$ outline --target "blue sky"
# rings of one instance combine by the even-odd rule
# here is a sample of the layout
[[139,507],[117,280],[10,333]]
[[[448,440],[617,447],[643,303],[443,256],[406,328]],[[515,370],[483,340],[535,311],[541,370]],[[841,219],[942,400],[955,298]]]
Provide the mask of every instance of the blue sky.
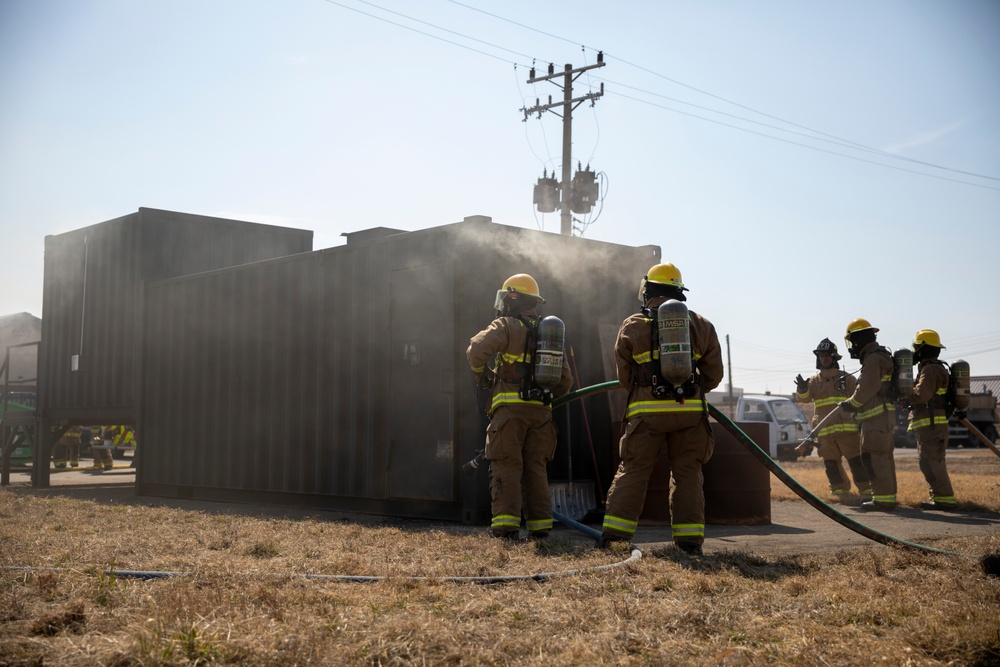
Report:
[[[316,249],[341,244],[341,234],[381,225],[416,231],[482,213],[501,223],[558,233],[560,216],[535,214],[530,199],[535,178],[561,166],[561,120],[551,113],[524,121],[519,109],[562,93],[554,84],[527,84],[529,66],[592,65],[600,48],[607,64],[576,79],[576,94],[606,86],[603,98],[575,110],[573,158],[600,173],[604,198],[599,214],[579,222],[587,238],[630,245],[656,244],[682,270],[692,305],[730,339],[734,385],[755,391],[790,392],[795,374],[813,369],[812,348],[825,336],[841,344],[846,322],[861,315],[881,329],[880,342],[892,348],[908,345],[918,328],[938,329],[950,359],[966,358],[974,375],[1000,374],[1000,316],[997,296],[1000,229],[1000,4],[994,0],[680,1],[608,3],[584,1],[317,0],[5,0],[0,7],[0,220],[4,244],[0,314],[27,311],[40,316],[44,237],[151,207],[313,229]],[[594,267],[638,274],[647,267]]]

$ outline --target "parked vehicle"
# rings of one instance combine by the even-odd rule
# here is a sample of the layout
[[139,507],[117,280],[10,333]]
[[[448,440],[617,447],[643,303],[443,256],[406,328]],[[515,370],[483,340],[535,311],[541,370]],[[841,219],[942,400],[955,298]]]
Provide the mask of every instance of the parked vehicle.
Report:
[[786,397],[767,394],[740,394],[735,400],[735,406],[728,402],[728,396],[711,394],[709,401],[723,403],[722,411],[737,422],[745,421],[767,423],[769,430],[768,454],[774,459],[784,461],[793,461],[799,457],[795,449],[809,433],[808,421],[799,406]]

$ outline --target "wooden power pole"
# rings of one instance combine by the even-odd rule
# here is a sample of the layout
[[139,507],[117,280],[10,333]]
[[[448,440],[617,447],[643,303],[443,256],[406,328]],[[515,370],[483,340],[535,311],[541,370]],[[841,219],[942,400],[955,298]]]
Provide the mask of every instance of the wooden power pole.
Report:
[[[531,68],[527,83],[531,84],[543,81],[551,81],[558,86],[557,78],[562,77],[563,101],[553,102],[550,95],[548,104],[540,104],[537,98],[535,107],[521,109],[526,120],[529,115],[536,113],[541,117],[542,112],[549,111],[561,116],[563,121],[562,173],[560,210],[561,214],[561,235],[572,235],[572,189],[571,182],[572,154],[572,111],[584,101],[595,100],[603,95],[603,82],[599,92],[592,92],[577,98],[573,98],[573,81],[582,73],[591,69],[605,66],[603,52],[599,52],[595,64],[574,69],[571,64],[566,64],[563,73],[555,73],[553,64],[549,65],[548,74],[544,76],[536,76],[535,68]],[[562,114],[554,110],[561,107]]]

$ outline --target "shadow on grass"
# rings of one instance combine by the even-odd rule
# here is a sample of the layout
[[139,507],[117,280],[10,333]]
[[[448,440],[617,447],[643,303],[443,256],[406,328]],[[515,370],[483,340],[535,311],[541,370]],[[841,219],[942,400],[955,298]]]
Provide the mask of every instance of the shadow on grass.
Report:
[[777,581],[786,577],[807,575],[815,571],[814,567],[800,563],[795,557],[783,556],[765,558],[738,550],[729,550],[698,556],[691,556],[672,546],[654,548],[645,556],[675,562],[683,568],[703,573],[734,572],[745,578],[766,581]]

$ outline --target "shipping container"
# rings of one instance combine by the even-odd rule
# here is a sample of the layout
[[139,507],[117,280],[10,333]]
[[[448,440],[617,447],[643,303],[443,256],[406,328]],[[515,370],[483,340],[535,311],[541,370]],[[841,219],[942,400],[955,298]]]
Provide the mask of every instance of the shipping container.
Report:
[[[312,231],[140,207],[136,213],[45,238],[41,344],[38,351],[38,410],[45,434],[57,424],[134,424],[137,420],[139,327],[142,284],[312,250]],[[36,466],[43,475],[32,480],[35,485],[47,486],[47,467]]]
[[[546,302],[539,312],[563,318],[581,387],[615,379],[611,347],[622,319],[637,308],[636,291],[645,269],[661,260],[658,246],[631,247],[500,225],[478,215],[463,222],[415,232],[381,228],[347,235],[345,246],[146,284],[143,301],[137,494],[154,496],[285,503],[348,511],[482,523],[490,517],[486,466],[468,477],[460,470],[483,446],[486,423],[483,396],[475,387],[465,354],[470,338],[493,320],[495,293],[509,275],[524,272],[536,277]],[[611,394],[598,394],[554,410],[561,438],[549,478],[606,488],[610,482],[612,449],[617,441]]]
[[42,344],[39,350],[39,410],[44,420],[80,423],[134,423],[136,416],[138,326],[142,282],[154,281],[312,250],[312,231],[307,231],[140,207],[136,213],[46,238],[43,292]]

